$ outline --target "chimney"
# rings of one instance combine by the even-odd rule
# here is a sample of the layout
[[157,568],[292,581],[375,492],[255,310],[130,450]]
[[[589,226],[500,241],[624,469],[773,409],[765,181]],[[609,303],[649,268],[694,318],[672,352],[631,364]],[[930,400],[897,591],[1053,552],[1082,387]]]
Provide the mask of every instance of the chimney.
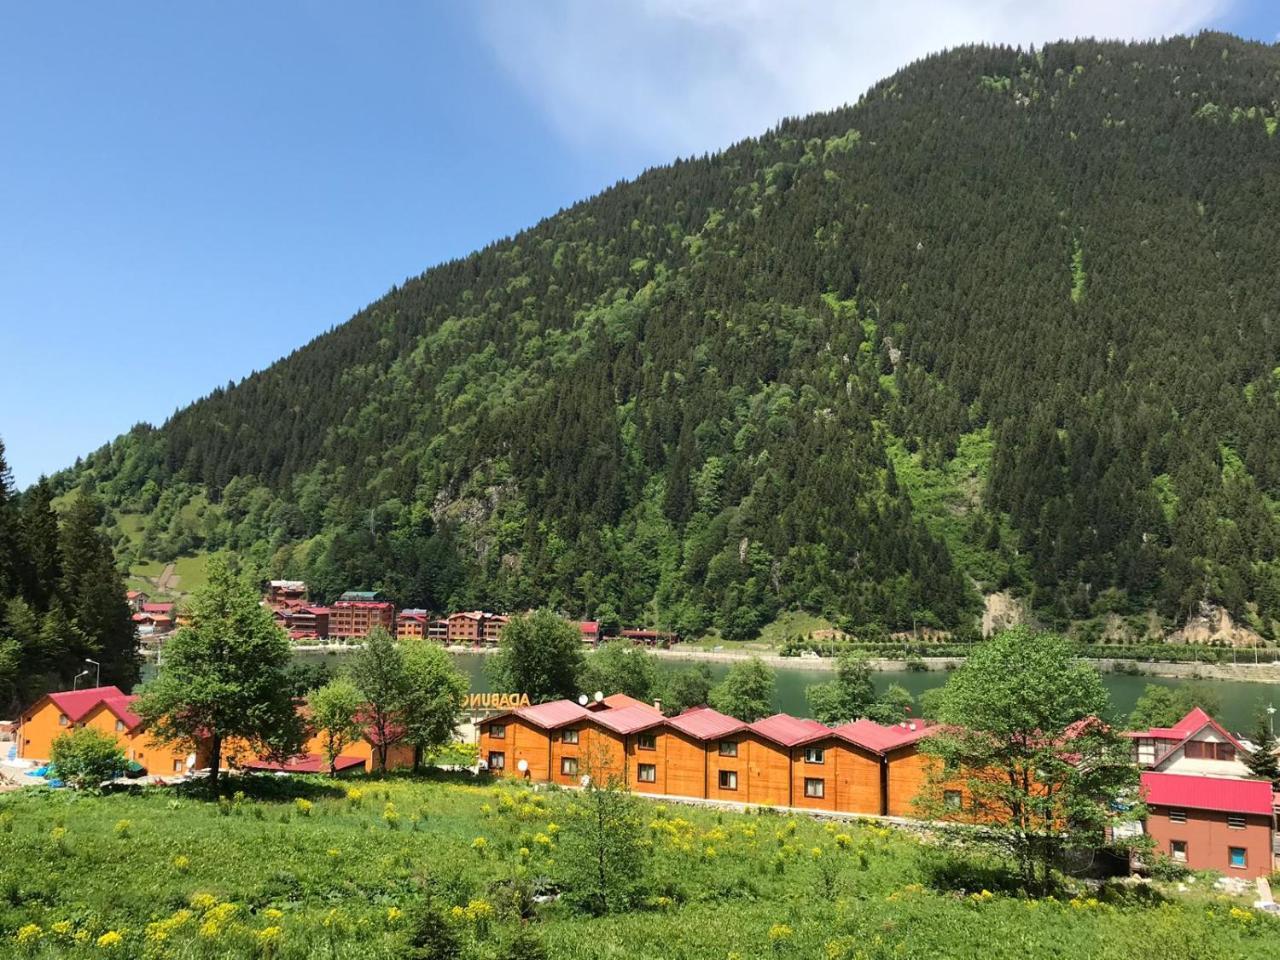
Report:
[[662,712],[662,702],[661,698],[654,698],[653,702],[653,706],[657,711]]

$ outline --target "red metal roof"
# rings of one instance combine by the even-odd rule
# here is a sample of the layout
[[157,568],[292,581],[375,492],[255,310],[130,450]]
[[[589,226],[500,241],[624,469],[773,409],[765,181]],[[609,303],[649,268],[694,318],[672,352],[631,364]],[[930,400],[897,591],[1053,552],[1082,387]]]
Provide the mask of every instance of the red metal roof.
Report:
[[1269,781],[1151,772],[1143,772],[1140,777],[1145,803],[1156,806],[1196,809],[1236,813],[1271,815],[1273,800],[1272,786]]
[[933,731],[934,726],[923,721],[909,721],[905,723],[889,726],[879,724],[867,719],[861,719],[836,727],[832,732],[842,739],[876,753],[883,753],[915,743]]
[[596,621],[580,621],[579,624],[580,631],[583,633],[595,633],[599,631],[599,623]]
[[105,699],[109,698],[116,699],[125,698],[125,693],[113,685],[72,691],[57,692],[48,694],[49,698],[72,723],[78,722]]
[[667,721],[671,727],[696,739],[703,740],[718,739],[741,731],[747,728],[746,724],[737,719],[719,712],[709,707],[696,707],[688,710]]
[[593,715],[578,703],[565,699],[520,708],[513,713],[545,729],[552,729],[579,721]]
[[1167,741],[1171,741],[1163,753],[1154,761],[1154,765],[1159,765],[1172,754],[1206,727],[1210,727],[1245,754],[1251,753],[1241,742],[1209,715],[1199,707],[1195,707],[1173,726],[1169,728],[1151,728],[1145,731],[1131,731],[1124,735],[1133,738],[1147,738]]
[[596,722],[620,734],[627,735],[662,724],[664,720],[663,716],[646,705],[628,706],[596,712],[590,715]]
[[171,614],[174,608],[174,603],[144,603],[139,606],[142,612],[166,615]]
[[624,693],[616,693],[605,697],[600,702],[604,707],[612,709],[619,709],[627,707],[642,707],[656,714],[661,714],[660,710],[645,701],[630,696]]
[[132,731],[142,724],[142,718],[131,711],[131,704],[139,698],[134,695],[115,697],[104,697],[101,703],[126,725],[127,729]]
[[830,728],[812,719],[794,717],[783,713],[779,713],[750,724],[749,729],[761,736],[788,747],[831,733]]
[[[261,759],[249,760],[243,764],[245,769],[267,772],[302,773],[327,773],[330,766],[322,754],[309,753],[290,758],[282,763]],[[338,756],[335,761],[335,767],[339,772],[364,767],[365,762],[362,758]]]

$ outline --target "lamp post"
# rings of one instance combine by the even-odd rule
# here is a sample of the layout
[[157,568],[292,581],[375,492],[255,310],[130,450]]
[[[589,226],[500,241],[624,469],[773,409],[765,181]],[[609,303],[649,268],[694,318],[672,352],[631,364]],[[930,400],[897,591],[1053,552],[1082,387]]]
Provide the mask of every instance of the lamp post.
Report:
[[73,691],[78,688],[78,683],[80,679],[88,675],[89,671],[87,669],[82,671],[73,678]]
[[90,658],[85,658],[85,662],[95,666],[95,687],[100,686],[100,672],[101,664],[97,661]]
[[1270,733],[1274,738],[1274,716],[1277,710],[1277,709],[1273,704],[1269,704],[1266,709],[1269,720]]

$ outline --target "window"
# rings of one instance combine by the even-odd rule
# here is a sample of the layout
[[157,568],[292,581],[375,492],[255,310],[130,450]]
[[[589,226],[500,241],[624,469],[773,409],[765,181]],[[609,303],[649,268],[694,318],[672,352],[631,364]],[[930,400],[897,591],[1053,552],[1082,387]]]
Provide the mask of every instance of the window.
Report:
[[951,811],[959,811],[962,807],[962,795],[960,790],[945,790],[943,796],[945,809]]
[[579,744],[579,731],[576,729],[567,729],[562,732],[562,742],[566,744]]
[[1247,867],[1247,852],[1245,848],[1241,847],[1229,847],[1229,865],[1233,868],[1238,868],[1242,869]]
[[64,714],[60,714],[59,719],[59,726],[63,727],[67,726],[69,722],[68,717]]
[[178,773],[184,772],[184,764],[183,760],[179,759],[175,759],[173,762],[173,772]]
[[737,771],[721,770],[719,773],[719,789],[736,791],[738,787]]
[[1233,744],[1224,742],[1219,743],[1200,741],[1190,741],[1184,745],[1185,756],[1192,759],[1204,759],[1224,761],[1233,761],[1235,757],[1235,748]]
[[825,795],[825,781],[820,778],[805,778],[804,783],[804,796],[810,798],[823,798]]
[[123,732],[125,729],[125,725],[123,721],[117,720],[115,724],[115,728],[116,732]]
[[1228,815],[1227,820],[1227,824],[1230,829],[1244,829],[1246,826],[1246,818],[1242,815]]
[[489,728],[489,734],[492,739],[505,739],[505,725],[501,724],[491,724]]
[[805,751],[805,762],[812,764],[824,764],[824,749],[820,747],[808,747]]
[[500,751],[490,751],[488,755],[488,767],[493,770],[501,770],[505,769],[505,753]]
[[644,783],[656,783],[656,765],[652,764],[639,764],[637,772],[637,781]]
[[1183,863],[1187,863],[1187,845],[1186,841],[1180,840],[1172,840],[1170,843],[1170,850],[1171,858],[1176,862]]
[[561,774],[565,776],[576,776],[578,769],[578,762],[576,757],[563,757],[561,760]]
[[1168,815],[1170,822],[1177,823],[1186,823],[1187,819],[1187,815],[1185,810],[1170,810]]
[[727,741],[723,740],[719,742],[719,755],[723,757],[738,757],[738,743],[735,741]]
[[651,733],[640,733],[637,738],[637,748],[644,750],[656,750],[656,735]]

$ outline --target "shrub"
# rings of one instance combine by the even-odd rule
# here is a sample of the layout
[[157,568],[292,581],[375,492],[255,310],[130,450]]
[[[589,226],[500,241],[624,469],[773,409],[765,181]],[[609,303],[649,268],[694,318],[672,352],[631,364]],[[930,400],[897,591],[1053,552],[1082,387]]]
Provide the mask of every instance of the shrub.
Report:
[[114,737],[93,728],[84,727],[59,735],[51,744],[50,761],[60,779],[77,789],[95,789],[104,781],[112,778],[124,768],[125,758]]
[[462,943],[454,927],[433,900],[425,899],[412,911],[407,928],[406,942],[401,955],[405,960],[458,960],[462,955]]

